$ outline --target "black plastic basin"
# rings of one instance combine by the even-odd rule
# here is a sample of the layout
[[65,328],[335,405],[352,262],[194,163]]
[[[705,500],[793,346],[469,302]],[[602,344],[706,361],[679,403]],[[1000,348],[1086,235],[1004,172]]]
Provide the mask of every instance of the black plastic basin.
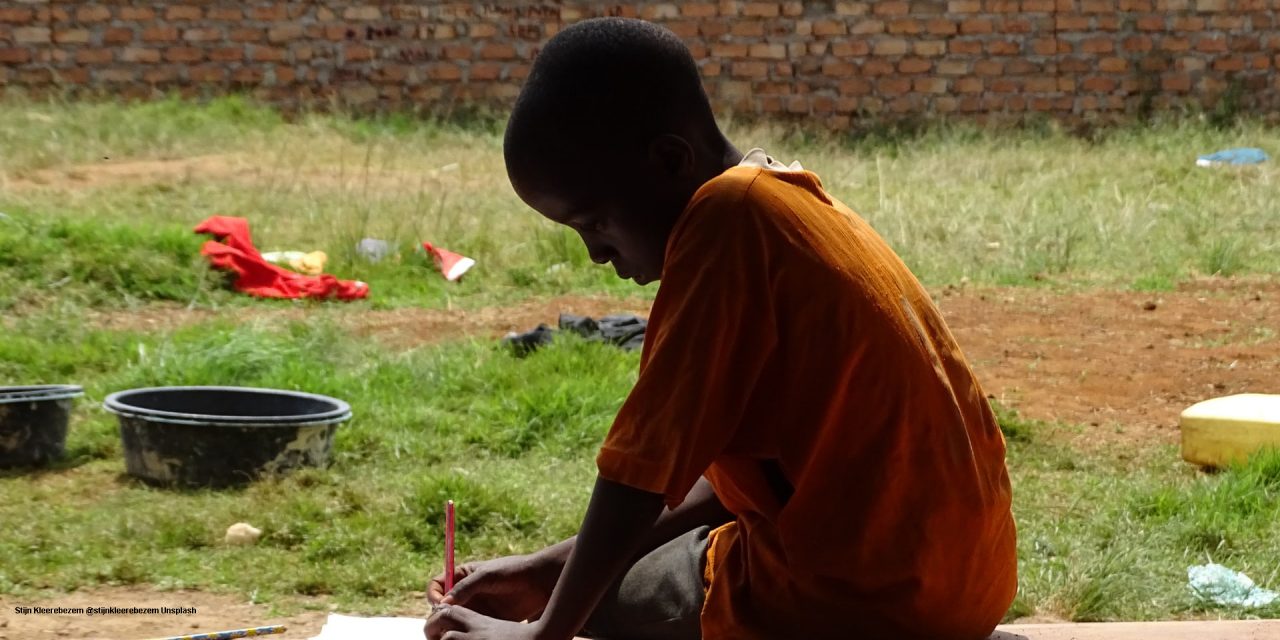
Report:
[[348,403],[322,395],[270,389],[235,387],[159,387],[124,391],[108,395],[103,406],[118,416],[128,474],[155,484],[191,487],[222,487],[243,485],[264,474],[281,474],[298,467],[325,465],[337,427],[352,416]]
[[64,452],[72,399],[83,395],[83,387],[72,385],[0,386],[0,468],[42,466],[61,458]]

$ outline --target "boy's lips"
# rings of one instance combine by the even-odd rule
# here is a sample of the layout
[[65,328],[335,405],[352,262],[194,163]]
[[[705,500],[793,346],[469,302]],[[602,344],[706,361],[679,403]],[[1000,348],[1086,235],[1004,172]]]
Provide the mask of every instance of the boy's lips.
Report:
[[638,272],[625,271],[620,266],[615,263],[611,263],[614,267],[616,276],[623,280],[631,280],[639,284],[645,284],[653,280],[645,276],[645,274]]

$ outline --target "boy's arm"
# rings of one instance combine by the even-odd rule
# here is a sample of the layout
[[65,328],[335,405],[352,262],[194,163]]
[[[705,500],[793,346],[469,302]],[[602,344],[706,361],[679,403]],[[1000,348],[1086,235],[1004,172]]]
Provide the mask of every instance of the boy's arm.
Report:
[[606,591],[648,540],[663,507],[663,496],[598,478],[579,534],[545,611],[536,623],[540,627],[538,637],[552,639],[571,638],[580,630]]
[[[674,509],[664,511],[649,530],[635,556],[637,558],[650,552],[680,535],[702,526],[714,528],[732,521],[735,516],[724,507],[709,482],[704,477],[699,479],[681,504]],[[577,540],[575,536],[537,552],[546,560],[564,567]]]
[[696,528],[704,526],[715,528],[734,520],[734,514],[724,507],[706,477],[700,477],[680,505],[673,509],[664,511],[651,529],[638,555],[646,554],[664,544]]

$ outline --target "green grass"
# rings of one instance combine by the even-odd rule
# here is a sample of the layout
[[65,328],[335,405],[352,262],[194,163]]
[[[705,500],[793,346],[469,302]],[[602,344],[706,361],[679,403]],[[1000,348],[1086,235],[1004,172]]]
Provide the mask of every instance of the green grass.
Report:
[[[0,593],[146,582],[170,588],[230,589],[266,600],[290,594],[330,595],[346,606],[389,608],[400,603],[439,567],[443,496],[453,497],[461,507],[461,553],[470,558],[531,548],[574,533],[590,486],[593,452],[633,379],[638,356],[580,340],[566,340],[529,358],[518,359],[492,344],[463,343],[396,353],[371,342],[352,340],[325,323],[239,326],[217,321],[158,335],[85,329],[71,314],[24,321],[15,331],[19,338],[0,343],[0,383],[73,379],[85,383],[88,397],[78,403],[62,469],[44,474],[8,473],[0,482],[0,518],[12,524],[0,547],[8,561],[0,571]],[[158,384],[233,384],[307,390],[349,399],[357,417],[338,431],[331,466],[233,491],[169,491],[150,488],[123,475],[122,452],[113,418],[97,405],[109,391]],[[224,548],[220,541],[224,527],[244,519],[268,532],[261,545],[250,549]]]
[[1045,611],[1076,621],[1217,616],[1280,616],[1280,605],[1248,611],[1198,602],[1186,587],[1188,565],[1218,562],[1246,573],[1262,586],[1280,587],[1280,567],[1276,563],[1280,533],[1280,454],[1259,455],[1248,464],[1209,476],[1181,462],[1176,449],[1160,447],[1089,458],[1072,451],[1044,444],[1014,444],[1009,458],[1015,489],[1015,514],[1019,527],[1020,590],[1015,613]]
[[[0,475],[0,520],[10,524],[0,542],[0,593],[23,594],[104,584],[148,584],[229,592],[286,606],[295,594],[322,596],[348,610],[395,611],[439,567],[443,499],[450,496],[460,504],[461,556],[471,558],[530,551],[574,532],[588,497],[596,447],[633,381],[639,356],[574,338],[565,338],[527,358],[517,358],[492,343],[465,342],[404,351],[345,335],[323,319],[268,325],[217,320],[162,333],[115,332],[85,327],[73,313],[53,312],[15,322],[10,339],[0,342],[0,383],[78,381],[88,387],[74,414],[67,460],[54,472]],[[1249,465],[1208,476],[1179,461],[1176,450],[1160,447],[1082,455],[1058,443],[1054,425],[1022,418],[1010,409],[996,407],[1008,440],[1020,541],[1021,591],[1009,618],[1034,614],[1091,620],[1280,614],[1280,607],[1254,612],[1205,607],[1186,591],[1186,566],[1213,560],[1247,572],[1263,586],[1280,586],[1276,539],[1280,541],[1280,455],[1259,458]],[[109,391],[152,384],[240,384],[325,392],[351,401],[356,417],[338,431],[330,465],[230,491],[176,491],[151,488],[125,475],[114,419],[97,405]],[[224,527],[243,519],[265,530],[263,540],[253,548],[227,547],[220,542]]]
[[[542,219],[518,200],[507,182],[501,155],[501,122],[490,119],[468,126],[402,116],[364,121],[339,115],[306,115],[288,123],[273,113],[232,97],[197,107],[175,101],[136,105],[0,102],[0,173],[0,212],[0,308],[40,307],[53,298],[78,297],[99,306],[118,300],[190,299],[202,276],[193,261],[198,240],[184,237],[197,222],[214,213],[247,216],[260,249],[325,249],[333,274],[371,282],[373,306],[492,304],[535,294],[638,291],[590,261],[575,235]],[[1197,153],[1246,143],[1280,151],[1277,131],[1248,121],[1229,128],[1185,121],[1111,130],[1085,140],[1051,128],[999,131],[960,126],[934,129],[912,137],[843,138],[782,127],[729,124],[729,135],[741,148],[762,145],[783,159],[799,159],[822,177],[827,188],[869,220],[926,283],[1106,285],[1161,291],[1197,274],[1227,276],[1280,271],[1280,220],[1272,205],[1280,195],[1275,166],[1207,170],[1193,166]],[[415,247],[425,239],[477,258],[480,267],[459,286],[441,284]],[[353,246],[362,237],[388,238],[401,250],[397,261],[373,266],[355,256]]]
[[0,160],[0,170],[12,172],[133,157],[176,157],[228,148],[246,139],[269,134],[280,129],[284,120],[274,111],[254,105],[241,97],[228,97],[200,106],[174,99],[123,106],[109,102],[77,102],[52,104],[8,98],[0,108],[4,115],[4,124],[0,126],[0,139],[6,152]]
[[201,240],[186,229],[174,226],[150,227],[129,224],[125,221],[94,222],[69,218],[43,218],[36,215],[11,213],[9,219],[0,222],[0,309],[8,309],[27,301],[56,299],[94,306],[125,306],[151,300],[186,300],[196,296],[207,269],[198,254]]

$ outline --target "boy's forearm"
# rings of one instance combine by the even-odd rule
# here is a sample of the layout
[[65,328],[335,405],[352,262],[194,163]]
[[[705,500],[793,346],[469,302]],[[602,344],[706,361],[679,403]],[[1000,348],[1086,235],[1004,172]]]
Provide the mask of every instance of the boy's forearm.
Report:
[[538,621],[540,637],[555,639],[572,638],[582,627],[608,588],[646,541],[662,509],[662,496],[598,478],[579,536],[572,544],[572,549],[545,611]]
[[717,527],[733,520],[735,516],[724,507],[709,482],[704,477],[700,477],[681,504],[674,509],[664,511],[650,531],[637,555],[645,554],[691,530],[702,526]]
[[[706,479],[700,477],[682,503],[674,510],[664,510],[649,531],[636,555],[642,555],[689,531],[702,526],[717,527],[733,520],[735,516],[725,508]],[[563,567],[573,549],[577,535],[537,552],[546,560]]]

